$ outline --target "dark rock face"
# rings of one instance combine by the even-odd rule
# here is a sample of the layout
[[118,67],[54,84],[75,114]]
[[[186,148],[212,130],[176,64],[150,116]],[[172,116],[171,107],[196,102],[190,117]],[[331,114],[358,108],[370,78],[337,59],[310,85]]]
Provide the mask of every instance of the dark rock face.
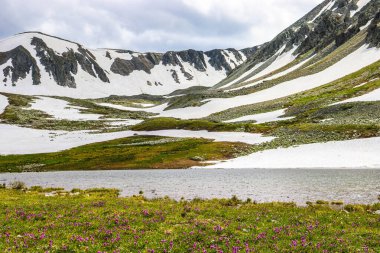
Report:
[[171,70],[172,76],[172,77],[175,81],[175,82],[179,84],[180,83],[178,75],[176,71],[175,70]]
[[201,72],[205,72],[207,67],[206,68],[206,63],[205,61],[203,52],[199,51],[191,50],[185,50],[187,51],[182,51],[177,53],[177,55],[183,60],[181,61],[187,62],[194,66],[194,68]]
[[41,83],[40,78],[41,78],[40,71],[35,60],[31,55],[28,50],[21,46],[19,46],[14,49],[10,51],[2,53],[0,51],[0,65],[4,64],[11,59],[12,65],[5,68],[3,71],[5,78],[3,81],[6,82],[7,78],[11,78],[12,83],[16,83],[20,79],[24,79],[31,70],[32,72],[33,85],[37,85]]
[[[232,67],[230,65],[227,61],[226,55],[223,50],[219,50],[215,49],[217,50],[212,50],[204,53],[211,59],[209,61],[210,65],[214,67],[217,70],[221,70],[225,69],[228,73],[232,71]],[[229,52],[233,54],[238,61],[243,61],[241,54],[236,50],[234,49],[227,49]],[[247,48],[245,53],[250,54],[251,51]],[[234,67],[237,67],[236,63]]]
[[370,44],[370,46],[380,47],[380,10],[376,15],[374,19],[368,28],[368,34],[366,38],[366,43]]
[[[206,52],[198,51],[190,49],[190,50],[181,51],[177,52],[171,51],[162,54],[156,53],[139,54],[138,56],[133,56],[132,60],[124,60],[117,57],[111,67],[112,72],[120,75],[127,76],[136,70],[142,70],[149,74],[151,69],[155,66],[161,64],[165,66],[171,66],[175,67],[178,66],[183,74],[188,80],[192,80],[193,76],[189,73],[183,65],[183,62],[189,63],[192,66],[198,71],[203,72],[207,72],[207,65],[205,55],[209,57],[209,64],[217,70],[224,70],[228,73],[233,69],[227,61],[228,56],[221,50],[217,49]],[[256,47],[252,48],[247,48],[240,51],[247,57],[251,56],[257,49]],[[241,53],[234,49],[226,49],[235,56],[237,61],[243,62]],[[179,82],[178,73],[171,69],[173,79],[177,82]],[[118,50],[117,53],[126,53],[133,54],[133,51],[123,50]]]
[[[87,72],[93,76],[96,77],[98,76],[103,82],[105,82],[109,83],[109,80],[106,74],[103,69],[99,66],[94,55],[89,51],[85,49],[81,46],[80,45],[78,51],[81,53],[75,53],[76,58],[83,70]],[[96,76],[93,70],[93,67],[96,73]]]
[[37,55],[40,59],[41,65],[45,66],[45,70],[51,75],[52,75],[57,84],[61,86],[65,86],[69,87],[74,88],[76,87],[75,78],[71,75],[77,73],[78,67],[74,51],[71,50],[62,54],[62,56],[56,55],[52,49],[48,48],[45,42],[41,38],[34,37],[31,44],[35,46]]
[[118,58],[117,57],[111,66],[111,71],[114,73],[119,74],[123,76],[127,76],[136,70],[140,70],[144,71],[149,74],[151,73],[151,69],[153,69],[155,65],[158,65],[162,57],[160,54],[150,53],[149,53],[145,55],[140,55],[137,57],[133,56],[131,60],[126,60]]
[[74,75],[78,73],[78,63],[83,70],[93,76],[98,78],[104,82],[110,82],[106,74],[102,68],[96,63],[95,58],[89,51],[84,49],[80,45],[78,51],[80,52],[75,52],[72,50],[62,53],[62,56],[58,55],[50,48],[46,44],[42,39],[35,37],[32,40],[31,44],[35,46],[36,51],[42,65],[45,66],[45,70],[54,78],[58,85],[62,86],[66,86],[71,88],[75,88],[76,86]]

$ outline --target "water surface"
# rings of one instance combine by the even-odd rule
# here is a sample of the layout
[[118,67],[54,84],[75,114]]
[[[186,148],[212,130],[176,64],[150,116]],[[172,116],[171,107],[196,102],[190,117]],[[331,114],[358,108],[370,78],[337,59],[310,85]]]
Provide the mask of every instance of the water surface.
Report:
[[78,171],[56,172],[24,173],[10,173],[0,174],[0,183],[8,183],[16,180],[25,182],[29,186],[37,185],[45,187],[62,187],[66,189],[79,188],[83,189],[96,187],[117,188],[122,190],[122,195],[127,196],[137,194],[142,190],[145,196],[150,198],[167,196],[177,199],[183,198],[190,199],[197,197],[204,198],[228,198],[235,195],[242,199],[250,198],[259,202],[280,201],[293,201],[303,205],[306,201],[327,200],[341,200],[347,203],[372,203],[377,201],[377,197],[380,193],[380,170],[315,169],[311,170],[303,169],[287,169],[275,170],[253,169],[192,169],[188,170],[137,170],[115,171]]

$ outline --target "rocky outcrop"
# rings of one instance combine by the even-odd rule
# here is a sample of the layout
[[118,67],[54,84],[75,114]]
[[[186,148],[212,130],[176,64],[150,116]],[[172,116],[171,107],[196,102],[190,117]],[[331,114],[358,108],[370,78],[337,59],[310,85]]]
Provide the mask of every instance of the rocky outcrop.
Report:
[[375,17],[368,28],[368,33],[366,39],[366,43],[370,44],[371,46],[380,47],[380,10],[376,15]]
[[112,65],[111,66],[111,71],[114,73],[119,74],[123,76],[127,76],[133,72],[134,71],[144,71],[149,74],[152,72],[150,72],[154,67],[154,66],[159,64],[162,58],[161,54],[149,53],[144,55],[132,56],[132,60],[127,60],[119,58],[116,58]]
[[41,63],[45,68],[45,69],[54,79],[58,85],[63,86],[72,87],[76,87],[75,79],[72,74],[76,74],[78,70],[78,67],[74,51],[70,50],[62,54],[62,56],[55,54],[54,50],[48,48],[45,42],[41,38],[33,37],[31,44],[35,46],[36,51]]
[[[85,71],[95,77],[100,77],[98,78],[104,82],[110,83],[109,82],[109,80],[104,70],[100,67],[96,61],[96,57],[88,50],[79,45],[78,52],[75,53],[75,56],[78,62],[84,71]],[[95,74],[93,70],[93,68],[95,70]]]
[[3,70],[4,80],[2,80],[5,84],[8,80],[8,78],[12,80],[12,84],[15,84],[19,79],[23,79],[31,72],[32,75],[33,85],[37,85],[41,83],[41,79],[40,70],[37,65],[36,60],[31,55],[29,51],[22,46],[19,46],[14,49],[10,51],[6,52],[0,53],[0,65],[6,64],[10,59],[13,66],[6,66]]
[[35,47],[37,55],[40,59],[41,64],[45,67],[46,72],[48,72],[54,79],[58,85],[63,86],[74,88],[76,87],[75,76],[78,72],[78,64],[86,72],[95,77],[97,77],[104,82],[110,82],[106,74],[102,68],[96,63],[95,58],[89,51],[84,49],[80,45],[77,53],[71,49],[61,55],[56,54],[54,50],[48,47],[44,41],[40,38],[34,37],[31,43]]
[[[233,69],[230,64],[232,64],[234,68],[238,65],[234,62],[228,62],[228,58],[224,50],[212,50],[205,53],[210,59],[209,62],[211,66],[218,70],[222,70],[224,69],[229,73]],[[227,49],[229,52],[233,54],[235,58],[239,61],[243,61],[242,55],[237,50],[233,49]],[[246,55],[250,55],[252,51],[248,49],[246,49]]]

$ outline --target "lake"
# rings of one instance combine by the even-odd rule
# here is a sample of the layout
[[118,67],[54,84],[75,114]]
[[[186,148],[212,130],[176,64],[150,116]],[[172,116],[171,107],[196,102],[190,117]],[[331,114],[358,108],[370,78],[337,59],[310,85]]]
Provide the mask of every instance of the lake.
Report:
[[117,188],[121,190],[123,196],[133,195],[143,191],[145,196],[149,198],[168,196],[175,199],[185,198],[190,199],[197,197],[202,198],[228,198],[235,195],[244,200],[250,198],[259,202],[282,201],[303,204],[307,201],[326,200],[341,200],[347,203],[375,203],[380,192],[380,170],[320,169],[282,169],[276,170],[254,169],[190,169],[188,170],[138,170],[116,171],[77,171],[55,172],[23,173],[10,173],[0,174],[0,183],[8,183],[14,181],[23,181],[29,186],[37,185],[45,187],[63,187],[68,190],[75,188],[83,189],[96,187]]

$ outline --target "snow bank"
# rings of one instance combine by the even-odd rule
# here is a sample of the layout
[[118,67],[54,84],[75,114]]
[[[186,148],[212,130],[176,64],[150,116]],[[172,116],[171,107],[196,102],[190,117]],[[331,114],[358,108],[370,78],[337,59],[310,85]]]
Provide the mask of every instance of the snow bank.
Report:
[[38,97],[31,105],[28,109],[32,109],[42,111],[57,119],[63,120],[80,121],[98,120],[103,115],[97,114],[82,114],[79,109],[85,109],[85,108],[70,106],[68,102],[63,100],[53,98],[45,97]]
[[191,138],[201,138],[214,139],[215,141],[238,142],[243,142],[249,144],[253,144],[260,143],[272,140],[274,137],[263,137],[258,134],[231,132],[216,132],[198,131],[176,130],[150,131],[144,131],[140,132],[132,131],[126,131],[107,133],[95,133],[92,131],[54,131],[24,128],[12,125],[0,124],[0,155],[19,154],[26,154],[47,153],[60,151],[88,144],[92,143],[105,141],[137,135],[166,136],[170,137]]
[[9,102],[8,104],[8,98],[2,95],[0,95],[0,114],[2,114],[7,106],[8,106]]
[[[274,62],[273,62],[266,68],[262,71],[255,75],[249,78],[248,80],[244,81],[245,82],[251,81],[255,79],[259,78],[266,75],[287,65],[293,61],[295,60],[296,56],[295,56],[292,54],[296,51],[297,47],[292,47],[294,48],[289,51],[284,53],[280,52],[276,58]],[[282,51],[285,49],[285,44],[284,47],[283,46]]]
[[98,103],[98,105],[102,106],[116,109],[126,111],[141,111],[153,113],[159,113],[163,111],[168,105],[167,103],[159,105],[152,107],[141,108],[133,107],[128,107],[126,106],[109,103]]
[[285,114],[285,109],[280,109],[280,110],[264,113],[259,114],[249,115],[241,117],[226,121],[225,122],[229,123],[247,121],[252,121],[252,120],[256,121],[257,124],[262,123],[264,123],[276,121],[281,121],[291,119],[294,117],[287,117],[279,118]]
[[181,118],[184,119],[201,118],[217,112],[240,106],[252,104],[266,101],[288,96],[320,86],[336,80],[371,64],[380,59],[380,49],[374,48],[367,49],[368,45],[364,45],[357,50],[323,71],[312,75],[302,77],[282,83],[270,88],[250,94],[242,96],[238,96],[231,98],[222,98],[212,99],[207,103],[199,107],[190,107],[165,111],[161,113],[161,116]]
[[260,134],[256,134],[240,132],[209,132],[205,130],[200,131],[180,130],[160,130],[158,131],[143,131],[135,132],[141,135],[146,135],[165,136],[187,138],[199,138],[212,139],[219,142],[241,142],[249,144],[257,144],[272,141],[275,137],[264,137]]
[[339,141],[323,143],[303,145],[296,147],[275,149],[256,153],[224,162],[209,166],[207,168],[265,168],[269,169],[272,168],[276,169],[283,168],[380,168],[380,158],[379,153],[380,141],[380,137],[374,138],[343,141]]

